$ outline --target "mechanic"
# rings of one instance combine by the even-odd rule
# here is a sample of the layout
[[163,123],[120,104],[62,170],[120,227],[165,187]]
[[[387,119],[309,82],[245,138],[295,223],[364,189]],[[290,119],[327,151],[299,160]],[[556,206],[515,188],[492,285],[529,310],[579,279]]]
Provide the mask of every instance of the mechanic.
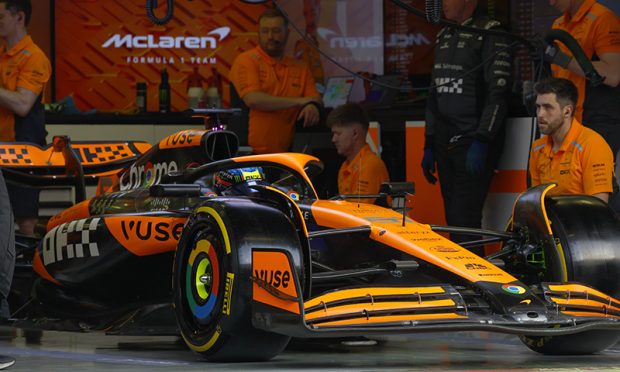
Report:
[[605,78],[602,85],[594,87],[587,83],[583,71],[570,52],[563,44],[550,46],[545,49],[545,60],[552,64],[552,72],[554,77],[565,78],[570,80],[577,86],[579,94],[579,100],[574,114],[575,118],[586,126],[595,130],[609,143],[615,159],[620,149],[620,76],[620,19],[611,10],[594,0],[550,0],[550,4],[563,13],[553,24],[552,28],[563,30],[571,34],[582,48],[588,58],[592,60],[595,68],[600,75]]
[[[333,142],[339,154],[346,158],[339,170],[338,177],[338,185],[339,193],[343,195],[362,194],[378,194],[381,184],[389,181],[389,175],[383,160],[374,153],[366,142],[369,125],[369,119],[362,106],[356,103],[347,103],[337,107],[328,114],[326,124],[331,130]],[[375,200],[366,199],[370,204]]]
[[289,36],[288,21],[279,10],[271,8],[264,11],[259,18],[259,46],[240,54],[231,67],[230,79],[239,95],[250,110],[249,115],[248,142],[255,154],[289,151],[292,144],[296,120],[302,120],[304,127],[315,126],[319,121],[322,102],[311,73],[306,65],[283,54]]
[[[15,263],[15,252],[14,229],[13,217],[4,178],[0,169],[0,227],[1,231],[0,236],[0,324],[10,317],[10,313],[7,300],[9,294]],[[12,357],[0,355],[0,369],[8,368],[16,362]]]
[[[27,26],[31,18],[32,10],[30,0],[0,0],[0,38],[6,43],[1,51],[0,64],[0,141],[7,141],[30,142],[42,146],[46,145],[46,137],[44,109],[41,100],[44,87],[51,75],[51,65],[48,59],[27,33]],[[28,235],[34,235],[38,212],[39,190],[20,187],[8,184],[8,190],[20,233]]]
[[529,169],[533,186],[553,182],[558,183],[557,187],[551,190],[549,194],[582,194],[593,195],[608,203],[609,195],[612,191],[612,180],[614,169],[613,155],[610,148],[603,138],[593,130],[582,125],[575,116],[575,110],[578,100],[578,91],[575,85],[568,79],[550,78],[540,82],[535,85],[538,128],[545,136],[535,141],[531,149]]
[[[437,180],[434,174],[437,169],[440,182],[446,217],[447,225],[477,228],[481,228],[482,210],[492,177],[503,146],[504,121],[507,110],[507,96],[511,85],[512,63],[511,47],[506,38],[459,30],[449,27],[440,30],[436,40],[432,80],[435,85],[430,91],[427,103],[424,152],[422,166],[426,180],[433,185]],[[478,0],[443,0],[443,10],[446,18],[457,23],[484,30],[500,28],[499,22],[485,18],[477,8]],[[451,233],[451,239],[456,242],[471,241],[471,237]]]

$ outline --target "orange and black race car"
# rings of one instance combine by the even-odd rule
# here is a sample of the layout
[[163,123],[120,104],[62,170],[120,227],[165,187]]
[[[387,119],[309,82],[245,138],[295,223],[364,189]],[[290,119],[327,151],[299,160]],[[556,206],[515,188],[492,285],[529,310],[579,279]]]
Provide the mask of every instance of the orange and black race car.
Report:
[[[598,199],[585,196],[546,196],[553,185],[538,186],[520,195],[514,206],[511,226],[506,232],[429,225],[410,219],[403,199],[413,186],[406,184],[386,184],[379,195],[343,195],[330,200],[319,200],[311,180],[323,169],[317,157],[291,153],[235,157],[239,143],[232,132],[190,130],[171,135],[152,147],[138,143],[71,143],[65,138],[57,138],[48,150],[25,144],[0,144],[0,158],[5,175],[10,182],[32,185],[72,184],[78,190],[91,180],[98,179],[97,196],[80,202],[50,219],[44,238],[34,245],[21,240],[16,278],[31,267],[36,276],[31,290],[25,290],[13,316],[16,326],[71,330],[101,330],[115,334],[181,334],[189,347],[211,361],[266,361],[282,351],[291,338],[375,336],[416,332],[493,331],[519,335],[527,347],[544,354],[581,354],[602,351],[620,339],[620,223],[614,212]],[[501,241],[502,249],[488,257],[479,257],[466,248]],[[472,241],[458,245],[444,237],[453,232],[472,235]],[[376,203],[400,204],[401,210],[365,203],[376,199]]]

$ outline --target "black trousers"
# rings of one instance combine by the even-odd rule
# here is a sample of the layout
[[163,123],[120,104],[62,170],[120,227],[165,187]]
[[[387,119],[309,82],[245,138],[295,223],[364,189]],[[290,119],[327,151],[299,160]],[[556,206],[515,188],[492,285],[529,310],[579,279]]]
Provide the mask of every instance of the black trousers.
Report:
[[13,276],[15,261],[15,248],[14,221],[4,178],[0,170],[0,318],[8,318],[10,314],[7,301]]
[[[482,175],[477,177],[471,176],[467,171],[466,166],[467,152],[471,144],[470,140],[464,139],[455,144],[436,144],[436,159],[447,224],[450,226],[476,228],[481,228],[482,211],[499,153],[493,149],[489,150],[485,169]],[[457,243],[479,239],[481,237],[454,233],[449,237]],[[483,246],[471,249],[475,253],[481,255],[483,251]]]

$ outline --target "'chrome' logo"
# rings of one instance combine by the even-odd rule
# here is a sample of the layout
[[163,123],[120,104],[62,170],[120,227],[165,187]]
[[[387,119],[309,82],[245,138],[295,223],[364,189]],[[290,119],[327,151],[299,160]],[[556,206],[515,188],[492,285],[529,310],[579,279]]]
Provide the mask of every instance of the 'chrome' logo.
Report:
[[522,287],[517,285],[511,284],[504,284],[503,286],[502,284],[502,289],[507,292],[511,294],[519,295],[524,293],[526,292],[525,288]]
[[115,34],[102,44],[102,48],[107,48],[111,47],[116,48],[167,48],[178,49],[182,48],[191,49],[216,49],[218,43],[227,37],[231,31],[229,27],[220,27],[208,33],[209,36],[198,37],[194,36],[168,36],[142,35],[132,35],[130,34],[122,36],[119,34]]

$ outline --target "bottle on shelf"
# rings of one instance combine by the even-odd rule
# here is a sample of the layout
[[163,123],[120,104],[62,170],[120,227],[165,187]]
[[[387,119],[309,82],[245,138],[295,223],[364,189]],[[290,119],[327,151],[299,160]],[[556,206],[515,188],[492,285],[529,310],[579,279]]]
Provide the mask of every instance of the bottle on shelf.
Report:
[[147,110],[147,84],[144,82],[137,82],[136,85],[136,105],[139,113],[145,113]]
[[161,70],[161,81],[159,87],[159,111],[162,113],[166,113],[170,112],[170,88],[168,74],[165,68]]
[[204,106],[203,97],[205,93],[203,87],[203,78],[199,73],[197,67],[194,67],[192,74],[188,77],[187,86],[188,108],[191,109],[199,108],[202,106]]
[[212,108],[221,108],[221,100],[219,92],[221,91],[221,78],[219,74],[215,68],[212,68],[212,76],[208,80],[208,87],[206,92],[207,102],[207,107]]

